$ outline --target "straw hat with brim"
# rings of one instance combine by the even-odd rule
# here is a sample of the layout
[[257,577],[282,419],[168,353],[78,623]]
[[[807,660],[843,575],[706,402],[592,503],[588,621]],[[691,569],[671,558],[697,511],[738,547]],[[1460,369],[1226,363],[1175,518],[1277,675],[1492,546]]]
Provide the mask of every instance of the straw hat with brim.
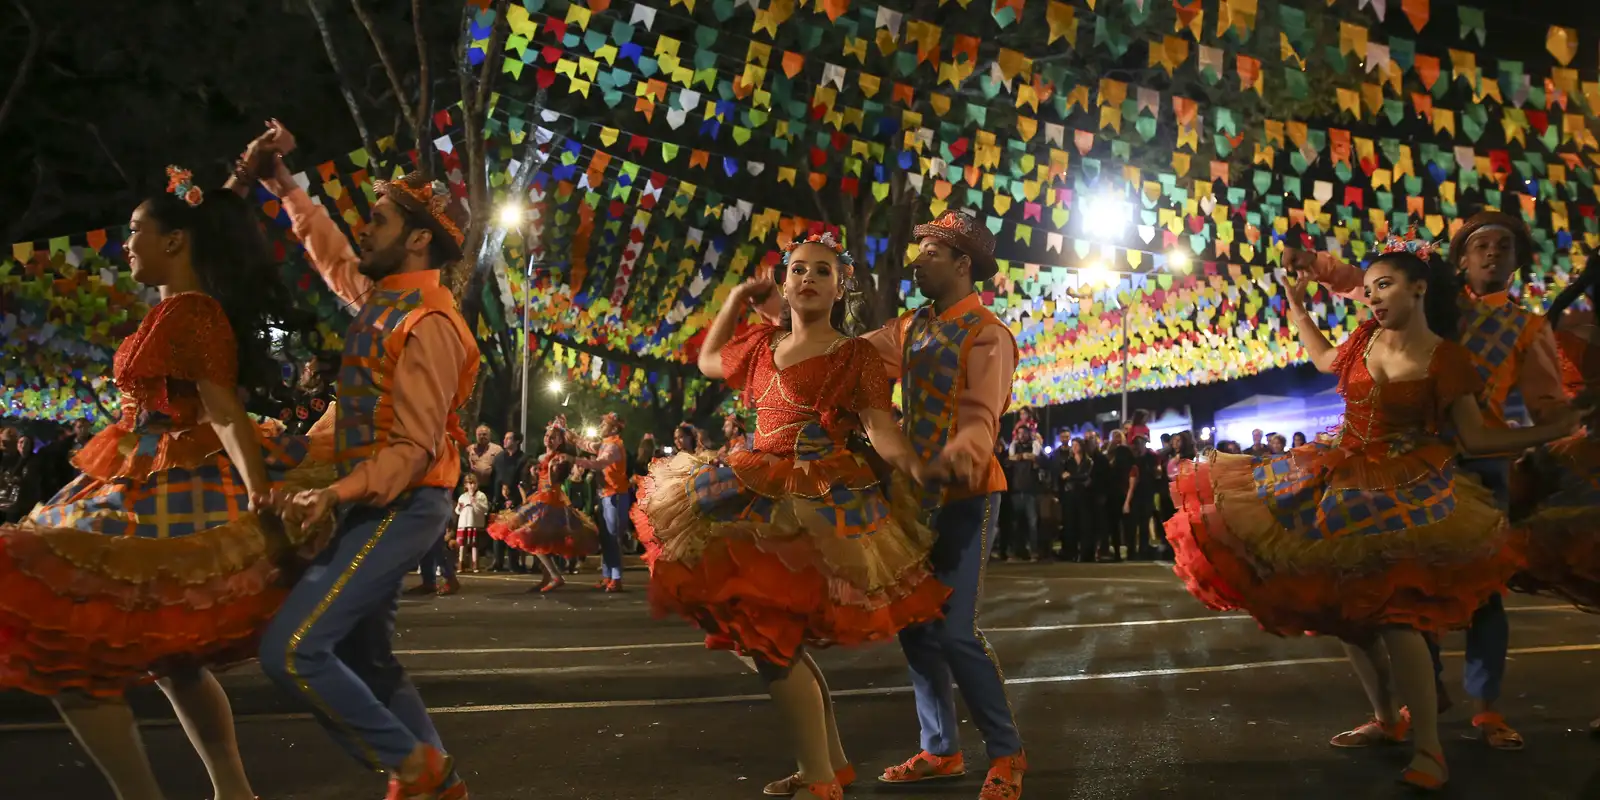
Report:
[[913,232],[914,240],[919,241],[931,237],[968,256],[972,263],[971,276],[974,282],[982,282],[994,277],[999,268],[994,256],[995,242],[992,234],[970,214],[950,209],[932,222],[916,226]]
[[1486,227],[1493,226],[1503,227],[1511,232],[1517,249],[1517,263],[1519,267],[1524,267],[1532,263],[1534,250],[1531,234],[1527,225],[1520,218],[1498,211],[1482,211],[1469,218],[1451,239],[1449,255],[1452,263],[1459,267],[1461,254],[1465,252],[1467,242],[1473,234]]
[[452,262],[462,257],[464,215],[446,185],[439,181],[430,181],[420,173],[414,172],[394,181],[377,181],[373,189],[381,197],[386,197],[398,205],[421,217],[437,242],[443,246]]

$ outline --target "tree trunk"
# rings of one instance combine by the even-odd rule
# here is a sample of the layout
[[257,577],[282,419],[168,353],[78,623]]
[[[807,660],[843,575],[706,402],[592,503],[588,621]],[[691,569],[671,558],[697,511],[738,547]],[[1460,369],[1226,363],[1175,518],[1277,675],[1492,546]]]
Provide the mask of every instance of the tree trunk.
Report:
[[361,109],[350,86],[339,58],[334,40],[321,5],[322,0],[306,0],[306,5],[314,21],[319,33],[328,59],[338,81],[340,90],[364,147],[375,159],[378,155],[378,151],[373,140]]

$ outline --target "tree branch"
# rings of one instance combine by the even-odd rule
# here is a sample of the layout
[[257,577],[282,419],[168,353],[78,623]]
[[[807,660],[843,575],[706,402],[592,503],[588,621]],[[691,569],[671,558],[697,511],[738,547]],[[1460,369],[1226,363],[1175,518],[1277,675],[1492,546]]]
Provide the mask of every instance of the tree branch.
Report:
[[42,45],[44,37],[42,31],[35,21],[31,13],[21,0],[12,0],[12,4],[18,9],[29,31],[28,43],[18,70],[14,76],[3,100],[0,100],[0,128],[4,123],[27,81]]
[[414,137],[420,135],[420,123],[415,109],[406,101],[406,97],[400,77],[386,46],[377,31],[370,15],[360,0],[351,0],[351,7],[367,32],[390,84],[396,101],[410,126]]
[[88,128],[102,152],[108,159],[127,185],[130,191],[138,188],[126,171],[107,146],[97,125],[89,123]]
[[412,0],[413,28],[416,51],[419,67],[418,88],[419,96],[415,116],[419,123],[413,126],[416,139],[415,147],[419,154],[426,152],[424,145],[427,137],[431,114],[431,84],[429,54],[423,30],[422,13],[422,0]]
[[358,103],[351,89],[345,72],[338,57],[332,34],[329,28],[319,0],[305,0],[306,5],[315,23],[321,37],[325,52],[338,80],[341,93],[358,131],[361,140],[369,153],[376,155],[377,151]]

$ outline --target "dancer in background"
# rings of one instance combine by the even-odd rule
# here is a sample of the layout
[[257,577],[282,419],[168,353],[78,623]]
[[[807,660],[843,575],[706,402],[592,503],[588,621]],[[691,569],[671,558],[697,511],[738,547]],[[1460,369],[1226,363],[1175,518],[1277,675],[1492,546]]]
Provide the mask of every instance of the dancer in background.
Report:
[[1438,734],[1435,683],[1424,636],[1465,626],[1486,599],[1500,592],[1521,563],[1523,548],[1487,490],[1456,462],[1457,447],[1475,453],[1522,449],[1554,439],[1573,429],[1580,415],[1568,409],[1559,424],[1512,430],[1485,423],[1475,397],[1482,383],[1465,349],[1448,337],[1458,329],[1454,272],[1424,246],[1391,239],[1365,273],[1367,301],[1374,315],[1338,348],[1330,344],[1305,308],[1306,274],[1287,287],[1291,321],[1316,368],[1339,376],[1339,389],[1346,402],[1344,427],[1331,444],[1316,443],[1276,456],[1212,456],[1201,464],[1181,466],[1174,494],[1182,509],[1166,526],[1178,569],[1191,593],[1215,609],[1245,609],[1268,631],[1285,637],[1311,633],[1341,638],[1373,706],[1374,722],[1349,734],[1398,743],[1411,728],[1416,753],[1400,780],[1423,789],[1438,789],[1448,778]]
[[[1465,346],[1484,385],[1478,399],[1483,418],[1491,427],[1507,427],[1504,409],[1510,390],[1515,386],[1536,422],[1548,422],[1564,410],[1565,403],[1554,339],[1546,319],[1514,304],[1509,293],[1513,277],[1533,264],[1533,242],[1527,226],[1517,216],[1487,210],[1468,219],[1451,239],[1449,254],[1457,270],[1459,323],[1451,338]],[[1500,595],[1496,594],[1475,614],[1466,637],[1465,691],[1477,702],[1472,723],[1488,746],[1504,750],[1521,750],[1525,742],[1497,710],[1509,643],[1509,624]],[[1292,249],[1286,251],[1285,265],[1292,271],[1310,272],[1311,278],[1345,297],[1362,300],[1363,288],[1362,270],[1325,253],[1314,254]],[[1460,460],[1460,467],[1472,472],[1491,490],[1502,513],[1510,510],[1510,461],[1517,453],[1490,453]],[[1443,674],[1436,641],[1430,640],[1437,675]],[[1359,746],[1359,740],[1340,735],[1346,746]]]
[[722,429],[726,442],[722,450],[723,455],[740,451],[750,450],[753,446],[752,442],[753,438],[748,434],[743,419],[735,412],[731,412],[725,415]]
[[[1585,431],[1550,444],[1543,453],[1519,461],[1520,495],[1518,526],[1529,535],[1528,566],[1512,585],[1519,590],[1545,592],[1568,599],[1585,612],[1600,613],[1600,424],[1591,416]],[[1596,310],[1600,308],[1600,256],[1591,256],[1582,273],[1553,302],[1549,311],[1562,358],[1565,389],[1575,396],[1583,396],[1600,386],[1600,328],[1596,324]],[[1589,300],[1588,310],[1572,308],[1581,296]],[[1591,723],[1591,731],[1600,735],[1600,718]]]
[[489,535],[513,548],[534,555],[544,576],[543,582],[529,591],[545,593],[558,589],[566,582],[552,556],[570,559],[582,558],[595,551],[599,536],[595,523],[571,504],[561,486],[572,473],[573,461],[561,452],[566,442],[565,418],[558,417],[547,426],[544,439],[545,451],[536,462],[537,484],[527,503],[515,511],[502,514],[489,528]]
[[[283,573],[298,549],[315,547],[315,529],[282,526],[254,514],[274,488],[304,489],[331,482],[331,437],[326,424],[317,428],[316,453],[309,438],[261,440],[239,397],[267,393],[282,380],[264,331],[304,329],[285,321],[291,302],[252,206],[230,191],[203,193],[184,171],[172,169],[172,193],[151,197],[134,209],[124,250],[135,281],[158,289],[161,299],[117,350],[112,367],[122,414],[71,458],[81,474],[15,526],[0,526],[0,686],[50,697],[120,800],[158,800],[164,796],[147,758],[123,691],[156,678],[210,774],[215,800],[249,800],[254,796],[239,755],[230,703],[209,668],[252,659],[259,635],[284,600],[294,575]],[[253,166],[258,150],[242,159]]]
[[599,534],[602,559],[602,579],[596,587],[608,593],[623,592],[623,549],[631,538],[630,510],[632,503],[632,487],[628,478],[626,452],[621,435],[625,423],[614,412],[603,415],[599,428],[600,442],[577,440],[578,448],[595,454],[594,458],[578,458],[573,461],[576,466],[596,473],[600,481],[599,492],[604,528]]
[[1007,480],[995,454],[999,420],[1009,405],[1018,351],[1008,326],[985,307],[974,285],[997,274],[993,237],[972,215],[951,211],[913,230],[921,251],[912,265],[913,280],[931,305],[906,314],[866,337],[876,348],[889,374],[902,380],[903,423],[919,458],[947,460],[958,481],[924,497],[938,537],[930,557],[937,578],[953,590],[944,619],[904,629],[899,638],[909,664],[921,731],[922,752],[885,771],[878,780],[896,784],[957,777],[965,773],[952,681],[959,689],[985,739],[990,764],[980,796],[983,800],[1018,800],[1027,761],[1005,690],[1000,664],[977,625],[983,578]]
[[[736,287],[710,328],[698,364],[707,377],[725,380],[757,415],[754,449],[718,458],[715,453],[683,453],[655,462],[634,514],[652,571],[649,600],[656,614],[676,613],[705,629],[708,647],[731,650],[752,657],[795,742],[799,772],[765,787],[766,795],[837,799],[856,776],[842,746],[826,682],[807,648],[887,640],[906,626],[935,619],[948,592],[930,573],[925,561],[934,536],[921,522],[916,494],[904,475],[923,480],[932,472],[916,455],[890,415],[890,386],[872,346],[842,333],[846,291],[854,285],[853,261],[828,233],[786,247],[778,290],[771,281],[753,280]],[[732,334],[754,298],[776,301],[775,292],[787,301],[786,325],[758,324],[736,338]],[[899,473],[892,487],[883,486],[865,458],[847,449],[848,436],[864,428],[875,451]]]
[[279,197],[310,260],[334,293],[357,311],[345,338],[336,396],[336,462],[340,477],[330,488],[274,498],[290,519],[321,520],[341,508],[334,538],[295,587],[261,639],[261,669],[277,685],[312,710],[332,738],[363,764],[390,775],[390,797],[460,800],[468,795],[417,691],[391,650],[401,582],[442,534],[450,519],[466,437],[455,414],[472,392],[479,363],[477,344],[457,309],[452,293],[440,284],[440,268],[461,259],[462,233],[448,189],[414,174],[397,181],[377,181],[370,222],[361,230],[359,258],[331,217],[300,188],[280,157],[295,147],[290,133],[274,121],[256,142],[278,155],[264,184]]

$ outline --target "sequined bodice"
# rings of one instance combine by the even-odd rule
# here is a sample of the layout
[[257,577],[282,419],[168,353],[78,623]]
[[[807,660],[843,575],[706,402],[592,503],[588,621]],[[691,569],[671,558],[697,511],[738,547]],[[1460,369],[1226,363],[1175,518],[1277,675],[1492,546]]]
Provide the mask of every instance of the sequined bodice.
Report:
[[869,407],[889,408],[889,386],[876,350],[863,339],[840,338],[824,353],[779,369],[775,362],[775,346],[786,333],[771,327],[762,327],[728,347],[744,348],[734,357],[740,374],[729,374],[730,383],[742,387],[743,404],[756,410],[756,427],[753,437],[754,451],[781,456],[826,452],[843,446],[850,431],[859,427],[859,412]]

